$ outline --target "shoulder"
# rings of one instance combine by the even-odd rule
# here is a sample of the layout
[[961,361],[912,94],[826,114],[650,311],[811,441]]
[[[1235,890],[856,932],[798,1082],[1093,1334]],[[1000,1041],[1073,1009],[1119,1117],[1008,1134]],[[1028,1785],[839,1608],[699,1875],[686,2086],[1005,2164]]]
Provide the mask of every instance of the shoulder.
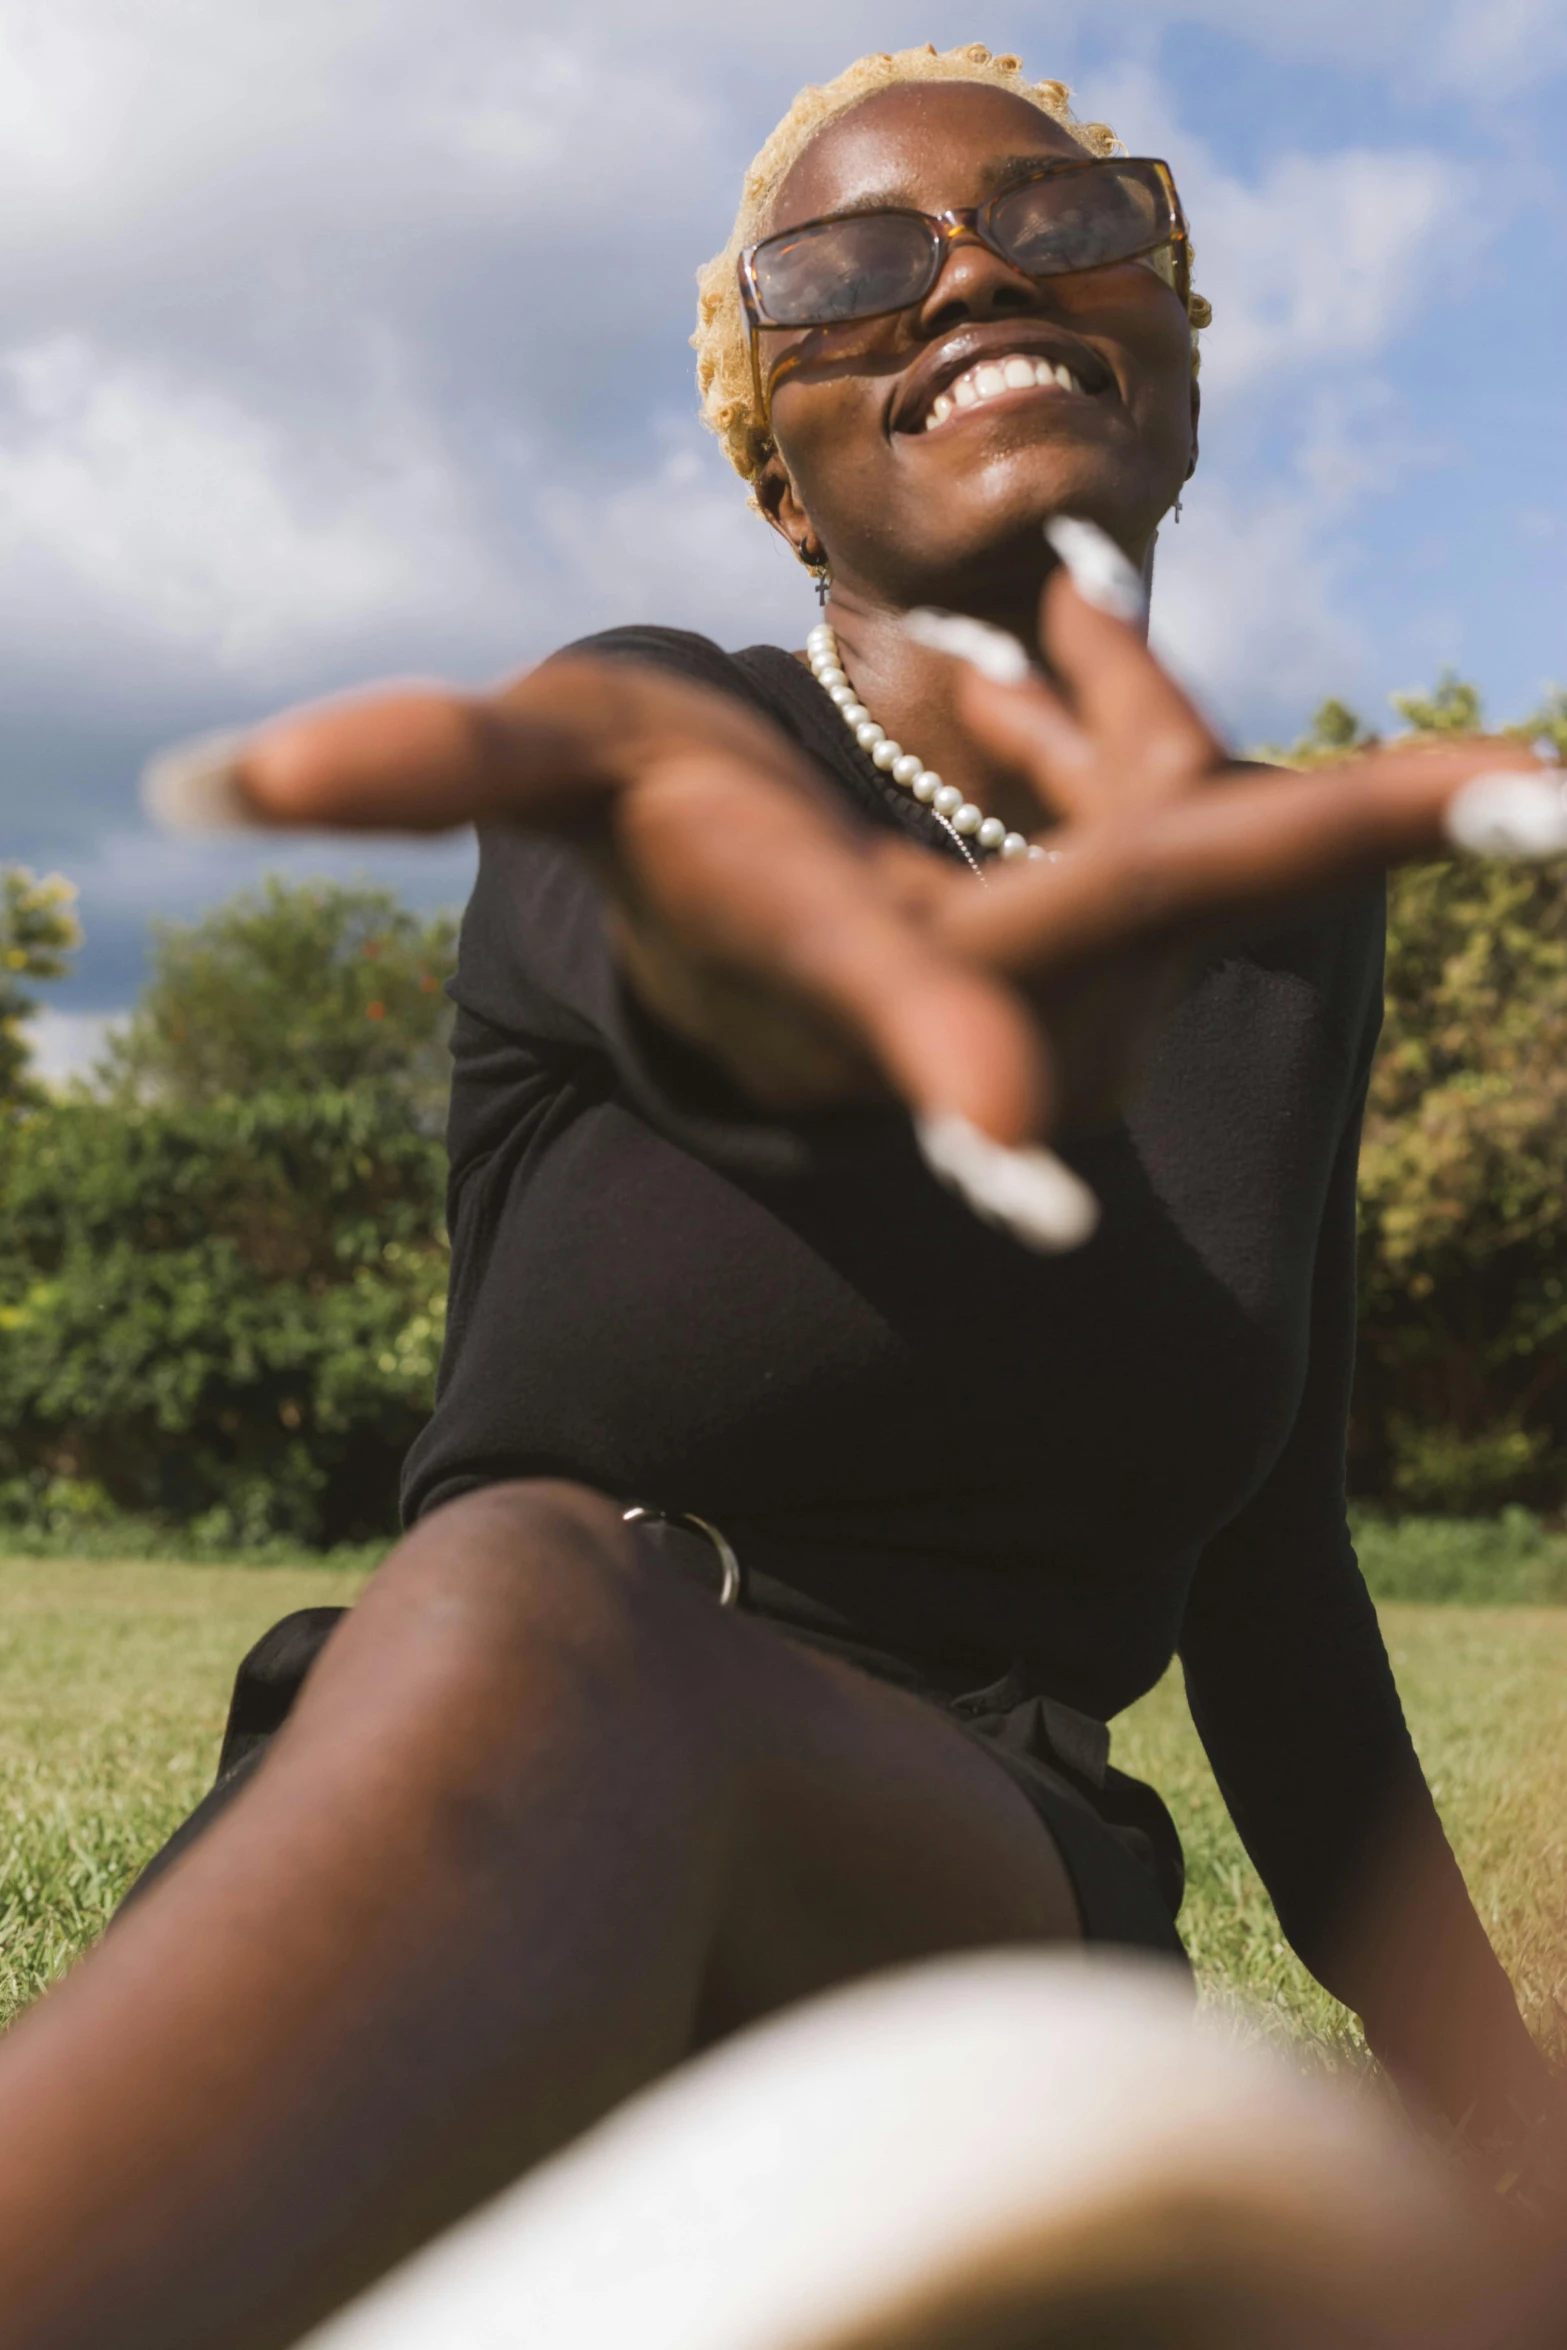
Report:
[[781,647],[762,643],[732,652],[698,632],[651,624],[627,624],[565,644],[551,658],[587,658],[638,663],[732,695],[768,715],[788,731],[811,744],[822,696],[804,662]]
[[807,756],[863,822],[877,829],[898,831],[941,856],[963,859],[943,826],[877,768],[855,742],[802,658],[778,646],[760,643],[732,653],[696,632],[651,625],[631,625],[608,630],[566,645],[552,658],[583,657],[640,663],[733,696],[778,727]]
[[583,658],[638,663],[754,701],[763,699],[754,671],[753,654],[758,653],[788,664],[791,657],[770,647],[754,648],[751,654],[732,654],[711,638],[696,632],[652,624],[626,624],[577,639],[559,648],[551,659]]

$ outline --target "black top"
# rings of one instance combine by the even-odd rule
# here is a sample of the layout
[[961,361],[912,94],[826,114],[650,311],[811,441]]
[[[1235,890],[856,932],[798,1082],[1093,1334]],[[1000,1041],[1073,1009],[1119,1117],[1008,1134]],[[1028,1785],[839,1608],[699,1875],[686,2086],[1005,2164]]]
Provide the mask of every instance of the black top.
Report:
[[[891,1110],[770,1129],[698,1055],[656,1032],[622,991],[592,880],[568,851],[498,826],[487,831],[460,947],[450,1136],[451,1320],[436,1412],[408,1462],[408,1517],[493,1479],[548,1474],[715,1519],[737,1547],[764,1613],[903,1657],[952,1690],[1022,1667],[1031,1686],[1104,1720],[1151,1687],[1179,1649],[1196,1720],[1231,1810],[1297,1948],[1317,1963],[1388,1796],[1420,1786],[1390,1669],[1345,1525],[1343,1462],[1354,1336],[1354,1196],[1360,1115],[1380,1013],[1381,893],[1361,890],[1211,964],[1168,1022],[1134,1102],[1112,1130],[1063,1148],[1103,1203],[1100,1231],[1076,1254],[1037,1257],[979,1222],[923,1170],[905,1118]],[[728,656],[704,638],[627,628],[572,649],[649,662],[740,696],[804,744],[869,824],[898,825],[953,855],[948,836],[860,753],[808,671],[774,647]]]

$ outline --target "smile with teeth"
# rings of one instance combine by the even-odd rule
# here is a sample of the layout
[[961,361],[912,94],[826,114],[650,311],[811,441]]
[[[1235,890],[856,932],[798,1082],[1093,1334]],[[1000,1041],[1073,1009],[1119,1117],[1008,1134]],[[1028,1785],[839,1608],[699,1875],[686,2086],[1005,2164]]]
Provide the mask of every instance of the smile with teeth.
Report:
[[1084,387],[1067,366],[1019,353],[976,363],[937,395],[925,419],[924,430],[933,431],[959,411],[973,409],[1006,392],[1037,388],[1081,394]]

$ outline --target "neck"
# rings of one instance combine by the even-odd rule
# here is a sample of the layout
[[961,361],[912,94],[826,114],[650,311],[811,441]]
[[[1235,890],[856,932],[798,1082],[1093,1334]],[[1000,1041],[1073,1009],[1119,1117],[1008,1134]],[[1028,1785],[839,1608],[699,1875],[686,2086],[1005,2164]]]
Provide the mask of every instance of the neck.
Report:
[[[837,635],[842,663],[858,695],[878,723],[903,746],[1011,828],[1033,833],[1040,828],[1041,804],[1028,783],[985,751],[959,716],[957,702],[961,673],[957,663],[915,642],[903,629],[903,609],[869,594],[853,581],[835,582],[822,615]],[[980,598],[968,592],[953,606],[1015,637],[1032,660],[1040,661],[1039,606],[1045,573],[1021,586]],[[1152,545],[1142,558],[1145,575],[1152,574]]]

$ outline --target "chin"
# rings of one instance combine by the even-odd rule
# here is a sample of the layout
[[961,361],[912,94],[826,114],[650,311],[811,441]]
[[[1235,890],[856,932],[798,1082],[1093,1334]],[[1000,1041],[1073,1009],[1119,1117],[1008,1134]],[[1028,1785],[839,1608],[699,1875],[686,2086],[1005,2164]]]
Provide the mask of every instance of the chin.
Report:
[[1015,561],[1026,552],[1030,570],[1042,572],[1047,564],[1042,538],[1043,524],[1055,514],[1070,513],[1096,522],[1130,553],[1141,554],[1168,505],[1148,484],[1129,481],[1124,468],[1062,461],[1063,451],[1037,449],[995,457],[978,476],[951,486],[952,513],[954,527],[946,534],[953,566],[960,570]]

